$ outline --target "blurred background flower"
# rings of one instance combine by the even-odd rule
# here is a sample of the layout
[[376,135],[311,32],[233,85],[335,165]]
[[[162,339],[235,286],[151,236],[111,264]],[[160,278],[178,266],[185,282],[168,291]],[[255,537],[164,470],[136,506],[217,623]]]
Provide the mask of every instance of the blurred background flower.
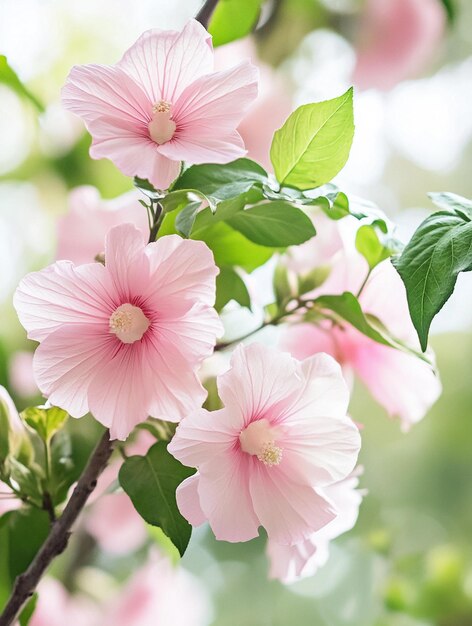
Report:
[[[57,561],[39,590],[38,609],[31,626],[63,624],[65,614],[71,626],[103,624],[214,626],[410,626],[469,626],[472,622],[472,502],[469,479],[472,474],[470,357],[472,352],[471,274],[460,275],[457,291],[433,323],[432,346],[436,352],[444,393],[426,417],[405,436],[361,385],[356,385],[350,414],[364,424],[361,487],[368,489],[356,527],[331,543],[329,560],[314,576],[287,586],[269,579],[264,537],[238,546],[215,541],[206,527],[197,529],[179,570],[173,568],[165,541],[139,522],[120,500],[114,467],[103,500],[92,504],[72,540],[71,550]],[[338,95],[355,82],[356,135],[349,162],[336,181],[346,191],[374,201],[399,225],[398,236],[405,240],[431,208],[426,191],[449,190],[471,198],[472,134],[472,3],[468,0],[266,0],[255,36],[217,50],[218,69],[247,56],[262,69],[261,95],[239,127],[252,157],[267,166],[271,135],[295,105]],[[39,400],[31,371],[32,343],[28,343],[12,309],[12,293],[22,276],[59,258],[99,254],[104,231],[121,213],[145,225],[145,210],[136,201],[131,183],[108,160],[92,161],[88,154],[90,140],[80,121],[59,106],[60,89],[72,65],[87,63],[114,64],[143,31],[149,28],[179,28],[199,9],[200,0],[81,0],[2,0],[0,4],[0,51],[46,109],[38,116],[32,104],[0,83],[0,383],[7,387],[20,408]],[[97,436],[97,425],[88,420],[68,425],[83,459]],[[249,313],[229,309],[225,321],[229,331],[254,322]],[[266,275],[260,270],[250,277],[256,291]],[[121,533],[107,532],[104,515],[112,526],[122,524]],[[7,511],[10,494],[1,494],[0,507]],[[96,216],[85,228],[80,211]]]

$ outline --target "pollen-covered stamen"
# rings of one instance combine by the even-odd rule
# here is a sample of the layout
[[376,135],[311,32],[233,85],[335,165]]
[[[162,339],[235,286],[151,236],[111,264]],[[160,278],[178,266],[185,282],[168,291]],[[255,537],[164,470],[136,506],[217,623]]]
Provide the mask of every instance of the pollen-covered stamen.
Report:
[[176,124],[171,118],[171,111],[172,105],[168,101],[161,100],[155,103],[152,108],[153,116],[151,122],[149,122],[148,127],[151,139],[160,146],[172,138],[176,129]]
[[110,317],[109,322],[110,331],[116,335],[123,343],[132,343],[141,339],[149,327],[150,322],[141,309],[129,303],[125,303],[117,308]]
[[257,457],[257,459],[267,466],[271,466],[278,465],[282,459],[282,448],[275,444],[276,432],[267,419],[261,419],[251,423],[240,433],[239,438],[240,444],[242,451]]

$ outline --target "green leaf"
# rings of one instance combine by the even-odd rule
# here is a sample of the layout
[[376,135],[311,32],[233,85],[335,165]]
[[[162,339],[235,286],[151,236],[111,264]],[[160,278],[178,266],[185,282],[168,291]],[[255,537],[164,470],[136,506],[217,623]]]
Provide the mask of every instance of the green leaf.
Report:
[[371,315],[365,315],[357,298],[351,292],[345,292],[340,295],[328,295],[317,298],[314,302],[316,308],[333,313],[336,322],[338,317],[342,321],[346,321],[360,332],[378,343],[401,350],[414,355],[429,363],[429,361],[425,356],[411,348],[399,340],[391,336],[388,331],[378,319]]
[[213,43],[215,47],[219,46],[244,37],[250,33],[255,27],[258,21],[262,0],[220,0],[215,9],[209,23],[208,30],[213,37]]
[[457,10],[455,0],[441,0],[446,12],[449,23],[452,23],[455,19]]
[[265,263],[274,254],[274,249],[258,245],[248,239],[225,223],[221,222],[192,235],[196,239],[204,241],[212,251],[217,265],[221,268],[227,266],[234,266],[239,267],[248,272],[251,272]]
[[216,279],[216,298],[215,307],[217,311],[221,311],[226,304],[231,300],[234,300],[244,307],[251,308],[250,296],[244,281],[234,269],[230,267],[222,267]]
[[37,432],[43,441],[50,442],[52,438],[59,430],[63,428],[68,418],[68,413],[58,407],[42,408],[44,407],[31,407],[24,410],[21,414],[22,418],[28,426]]
[[134,186],[136,187],[151,199],[154,200],[161,200],[166,194],[162,191],[156,189],[148,179],[142,179],[138,177],[134,177],[133,182]]
[[464,219],[472,219],[472,200],[468,199],[456,194],[449,192],[433,192],[428,194],[429,197],[436,206],[447,211],[453,212],[464,217]]
[[211,164],[195,165],[190,167],[179,177],[174,185],[173,190],[196,189],[208,196],[212,196],[219,200],[228,200],[249,191],[255,184],[260,186],[268,182],[268,176],[264,169],[255,162],[245,158],[241,158],[225,165]]
[[6,56],[0,54],[0,83],[6,84],[9,87],[20,96],[27,99],[36,107],[38,111],[42,113],[45,109],[43,105],[25,86],[21,81],[16,73],[8,63]]
[[281,185],[291,186],[302,190],[315,188],[328,182],[343,168],[348,158],[354,134],[353,107],[353,88],[340,97],[322,102],[303,105],[291,114],[283,126],[274,135],[270,153],[271,159],[277,179]]
[[232,227],[237,230],[250,240],[260,245],[271,247],[284,247],[301,244],[314,236],[316,232],[313,224],[309,217],[300,209],[285,201],[275,201],[257,205],[236,214],[226,222]]
[[365,258],[371,271],[377,265],[397,252],[401,250],[401,244],[394,238],[379,234],[375,224],[363,225],[358,229],[355,242],[356,248]]
[[400,257],[392,261],[405,285],[411,319],[418,334],[422,349],[426,350],[430,326],[433,319],[453,293],[458,273],[472,270],[472,217],[470,201],[451,194],[443,194],[439,199],[436,194],[433,200],[451,208],[433,214],[426,218],[416,231]]
[[175,221],[175,226],[178,232],[183,236],[187,238],[189,237],[191,233],[199,210],[201,206],[201,201],[197,201],[189,203],[182,211],[181,210],[178,214]]
[[119,481],[123,489],[129,496],[138,512],[148,524],[160,527],[178,549],[180,554],[183,555],[190,539],[191,531],[191,526],[180,513],[177,507],[175,493],[178,486],[182,481],[193,474],[196,470],[184,466],[169,453],[165,442],[158,442],[150,448],[146,456],[133,456],[126,459],[119,472]]

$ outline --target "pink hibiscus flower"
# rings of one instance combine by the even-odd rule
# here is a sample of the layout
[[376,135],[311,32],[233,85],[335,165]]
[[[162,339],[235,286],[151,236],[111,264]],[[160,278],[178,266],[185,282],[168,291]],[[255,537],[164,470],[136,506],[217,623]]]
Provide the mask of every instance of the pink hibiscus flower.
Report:
[[328,486],[321,491],[335,508],[337,515],[332,521],[304,541],[290,546],[279,544],[269,539],[267,545],[267,552],[270,563],[270,577],[278,579],[286,583],[290,583],[302,578],[314,575],[318,569],[326,563],[329,557],[329,546],[331,541],[354,527],[358,517],[359,508],[362,500],[362,491],[356,489],[359,482],[358,476],[359,472],[355,471],[346,479]]
[[106,266],[96,263],[78,266],[66,261],[59,261],[44,270],[27,275],[16,290],[14,302],[21,322],[28,332],[28,337],[41,343],[34,356],[34,369],[39,388],[52,404],[62,407],[74,417],[81,417],[90,410],[99,422],[110,428],[112,438],[125,439],[134,426],[151,415],[175,421],[202,404],[206,394],[195,373],[202,360],[212,353],[217,336],[223,331],[214,308],[216,267],[210,249],[201,242],[184,240],[177,236],[167,236],[145,247],[142,233],[131,224],[123,224],[112,229],[107,235],[105,249]]
[[225,408],[211,413],[202,409],[186,417],[179,426],[167,449],[185,465],[199,468],[198,473],[183,482],[177,492],[177,501],[182,514],[195,526],[207,519],[217,539],[235,542],[249,540],[257,536],[259,526],[263,526],[271,539],[288,545],[303,540],[335,518],[335,510],[318,489],[346,477],[354,467],[360,446],[359,430],[346,415],[349,393],[338,365],[330,356],[319,354],[301,363],[283,352],[257,344],[238,346],[232,357],[230,370],[218,378],[218,389]]
[[[350,381],[355,373],[364,383],[372,395],[387,411],[392,417],[399,417],[405,430],[422,418],[441,393],[441,382],[432,367],[415,356],[375,342],[348,325],[342,328],[333,326],[328,321],[315,325],[310,323],[296,324],[286,328],[281,341],[282,348],[290,351],[296,358],[303,359],[321,351],[331,354],[342,366],[345,377]],[[315,215],[314,220],[320,241],[327,253],[322,264],[329,273],[325,282],[310,294],[315,297],[324,294],[340,294],[347,291],[357,294],[368,271],[367,261],[357,252],[354,245],[358,222],[355,218],[345,218],[336,223],[323,215]],[[405,289],[401,279],[389,260],[385,260],[374,269],[362,291],[359,300],[364,312],[376,316],[394,336],[413,348],[420,350],[416,332],[410,320]],[[316,244],[308,242],[294,250],[287,266],[299,273],[308,272],[322,263]]]
[[158,188],[166,189],[179,174],[181,161],[192,163],[227,163],[245,154],[244,144],[236,129],[246,110],[257,95],[257,69],[247,61],[225,71],[213,72],[213,53],[210,34],[197,22],[191,19],[181,32],[154,30],[146,31],[126,53],[116,66],[92,65],[74,67],[62,92],[64,106],[82,117],[93,139],[90,153],[93,158],[109,158],[126,175],[147,178]]
[[59,218],[57,224],[57,234],[58,242],[56,259],[66,259],[78,263],[88,263],[93,262],[97,254],[102,253],[106,234],[113,227],[123,223],[132,223],[144,232],[149,230],[146,211],[138,201],[142,196],[138,190],[128,192],[110,200],[105,200],[101,198],[98,190],[92,186],[84,185],[76,188],[71,191],[68,198],[68,212]]

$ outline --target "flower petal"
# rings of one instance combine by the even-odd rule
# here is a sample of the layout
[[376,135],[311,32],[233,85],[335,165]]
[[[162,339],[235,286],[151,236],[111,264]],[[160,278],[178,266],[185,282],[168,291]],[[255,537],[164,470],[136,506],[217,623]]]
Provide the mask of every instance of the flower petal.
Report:
[[175,139],[157,147],[157,151],[170,159],[185,160],[193,164],[212,163],[219,163],[224,164],[242,157],[247,153],[241,135],[236,131],[226,132],[221,135],[216,135],[214,130],[200,124],[195,124],[191,132],[186,133],[182,138],[178,135]]
[[180,423],[172,440],[168,446],[168,451],[184,465],[200,468],[207,463],[212,463],[214,458],[229,453],[237,441],[238,434],[227,421],[227,410],[224,409],[210,412],[204,409],[200,409],[186,416]]
[[231,357],[231,367],[229,371],[218,377],[218,388],[220,397],[226,408],[232,409],[235,418],[243,417],[243,427],[247,425],[253,418],[262,417],[268,413],[276,413],[291,404],[290,398],[299,392],[302,380],[297,374],[297,363],[289,354],[255,343],[248,346],[238,346]]
[[178,487],[176,491],[176,498],[178,507],[181,513],[192,526],[200,526],[206,521],[206,517],[201,508],[198,490],[198,486],[200,477],[198,473],[196,473],[183,481]]
[[141,294],[149,281],[149,268],[148,259],[144,252],[145,246],[143,233],[132,224],[126,223],[114,227],[107,233],[105,245],[105,261],[106,267],[113,280],[120,299],[120,303],[131,302],[136,294]]
[[34,358],[34,369],[36,380],[40,389],[53,405],[59,406],[69,412],[72,416],[77,418],[86,414],[89,410],[87,396],[89,385],[99,372],[107,371],[112,349],[109,343],[115,341],[110,335],[107,324],[77,324],[63,326],[47,336],[37,349]]
[[176,235],[169,235],[162,238],[146,247],[146,253],[149,258],[152,279],[146,297],[155,302],[158,307],[168,298],[194,300],[212,307],[215,301],[216,287],[215,278],[219,271],[215,264],[213,254],[209,247],[204,242],[183,239]]
[[270,539],[283,544],[293,544],[308,538],[312,533],[329,523],[335,516],[335,512],[328,501],[311,487],[293,482],[282,472],[274,467],[266,467],[255,461],[250,478],[250,491],[255,512],[267,532]]
[[77,114],[87,123],[104,117],[115,123],[124,122],[130,125],[135,131],[136,135],[147,133],[147,125],[152,117],[152,103],[138,84],[118,67],[93,64],[73,67],[62,90],[62,101],[65,108]]
[[212,465],[205,466],[205,470],[200,472],[200,480],[198,486],[201,507],[217,539],[232,542],[248,541],[258,535],[258,528],[260,524],[255,513],[249,490],[249,466],[251,459],[244,458],[237,450],[229,454],[221,455],[213,459]]
[[171,103],[175,103],[185,87],[197,78],[213,70],[213,58],[211,37],[202,25],[195,20],[189,20],[181,32],[173,31],[164,31],[156,29],[146,31],[125,53],[117,65],[141,85],[153,103],[158,102],[162,99]]
[[83,324],[100,324],[107,323],[111,313],[118,304],[114,292],[113,285],[104,267],[100,264],[94,263],[76,267],[68,261],[60,261],[40,271],[28,274],[20,283],[14,295],[14,304],[21,323],[27,329],[29,338],[38,341],[44,340],[48,335],[64,325]]

